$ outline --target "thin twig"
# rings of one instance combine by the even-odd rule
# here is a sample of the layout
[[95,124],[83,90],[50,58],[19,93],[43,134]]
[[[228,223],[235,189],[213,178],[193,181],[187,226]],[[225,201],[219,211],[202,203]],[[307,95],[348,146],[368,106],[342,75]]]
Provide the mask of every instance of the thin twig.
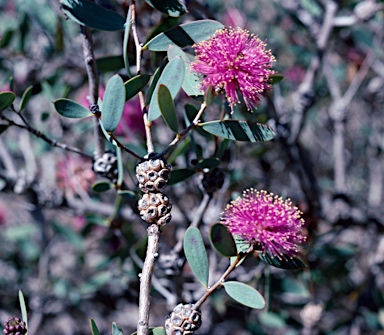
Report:
[[84,157],[91,159],[93,158],[93,156],[88,154],[77,148],[66,145],[48,137],[47,136],[36,129],[32,127],[27,124],[25,125],[19,124],[8,118],[3,115],[0,115],[1,119],[8,122],[10,126],[15,126],[19,128],[25,129],[29,132],[40,138],[49,144],[54,147],[58,147],[64,150],[76,153]]
[[[81,25],[81,32],[83,43],[83,51],[86,69],[88,77],[89,89],[89,101],[90,105],[94,105],[98,103],[99,92],[99,78],[97,72],[97,68],[96,61],[93,50],[93,41],[91,32],[90,28]],[[95,149],[94,158],[96,159],[102,156],[104,152],[104,140],[99,124],[98,120],[94,117],[94,127]]]
[[304,117],[309,107],[312,105],[314,97],[314,85],[316,77],[323,59],[324,52],[332,30],[333,28],[333,21],[337,11],[338,6],[336,1],[330,0],[327,3],[322,26],[321,27],[317,41],[317,51],[312,59],[303,81],[299,87],[296,96],[296,104],[295,113],[292,120],[291,134],[288,143],[291,144],[296,142],[303,127]]
[[[136,1],[132,0],[131,7],[131,28],[136,50],[136,73],[138,76],[141,72],[141,67],[142,47],[138,37],[136,25]],[[148,113],[145,104],[144,94],[140,90],[139,95],[140,104],[143,115],[143,120],[145,128],[147,146],[147,150],[148,154],[154,152],[154,148],[151,131],[151,125],[152,123],[148,121]]]
[[196,309],[200,307],[214,291],[222,285],[225,281],[225,280],[229,275],[245,257],[249,254],[253,252],[253,246],[252,246],[243,254],[244,253],[237,255],[237,256],[236,260],[231,264],[230,265],[224,273],[215,284],[208,288],[204,294],[194,305]]
[[160,156],[163,156],[167,154],[179,141],[187,135],[189,131],[193,129],[196,125],[197,126],[200,121],[200,119],[202,115],[207,107],[205,100],[201,105],[200,109],[196,116],[190,125],[181,133],[176,135],[174,139],[163,152],[160,153]]

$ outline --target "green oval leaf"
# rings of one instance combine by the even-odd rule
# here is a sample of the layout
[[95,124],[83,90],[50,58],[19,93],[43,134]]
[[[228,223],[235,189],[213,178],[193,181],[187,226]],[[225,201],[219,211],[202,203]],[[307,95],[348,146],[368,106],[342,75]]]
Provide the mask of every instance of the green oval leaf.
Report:
[[113,11],[107,9],[95,3],[85,0],[61,0],[62,10],[66,16],[77,23],[81,25],[87,26],[95,29],[107,31],[115,31],[124,30],[125,18],[121,16],[117,13]]
[[20,308],[22,316],[22,320],[25,322],[27,330],[28,328],[28,321],[27,310],[25,302],[24,296],[21,290],[20,289],[18,293],[19,299]]
[[219,253],[225,257],[231,257],[237,255],[237,250],[235,242],[232,235],[228,230],[227,227],[220,223],[215,223],[217,224],[212,225],[210,232],[210,238],[212,244]]
[[6,109],[11,106],[16,97],[16,95],[12,92],[1,92],[0,95],[0,112]]
[[208,287],[208,276],[209,272],[208,265],[208,259],[206,251],[202,237],[200,231],[195,227],[189,227],[186,231],[184,238],[184,251],[187,261],[196,277],[205,287]]
[[117,55],[113,56],[109,56],[98,58],[96,61],[98,71],[103,72],[101,73],[110,72],[116,72],[122,68],[124,67],[124,61],[122,56],[120,55]]
[[260,142],[272,140],[276,135],[274,131],[269,127],[265,125],[257,123],[245,121],[229,120],[223,121],[213,121],[199,124],[198,126],[210,133],[221,137],[233,140],[239,141],[256,142]]
[[159,108],[163,117],[165,121],[168,126],[173,132],[178,133],[178,124],[175,106],[170,92],[168,88],[164,84],[160,84],[158,89],[157,96]]
[[20,112],[24,109],[30,98],[32,94],[33,85],[31,85],[24,91],[20,101],[19,108],[19,112]]
[[53,101],[53,103],[57,112],[61,115],[65,117],[72,118],[81,118],[91,116],[93,115],[92,112],[83,106],[77,103],[72,100],[63,98],[59,98],[59,99]]
[[180,1],[176,0],[145,0],[149,5],[163,13],[164,13],[172,17],[178,17],[186,13],[186,7]]
[[200,20],[189,23],[182,24],[158,35],[146,43],[143,49],[148,49],[152,51],[167,51],[169,45],[172,44],[176,45],[182,48],[189,46],[201,41],[206,40],[218,30],[224,27],[220,22],[212,20]]
[[184,79],[182,84],[182,88],[188,96],[197,96],[205,94],[200,88],[200,80],[196,72],[190,72],[190,64],[191,60],[188,56],[182,49],[175,45],[170,45],[168,49],[168,59],[171,60],[177,57],[181,57],[184,61],[185,65]]
[[265,263],[281,269],[292,270],[300,270],[304,268],[306,266],[304,262],[300,259],[296,257],[278,259],[277,257],[273,257],[267,253],[265,254],[259,254],[259,258]]
[[246,284],[234,281],[229,281],[222,284],[224,286],[225,290],[229,296],[238,302],[246,306],[256,309],[261,309],[265,307],[265,301],[261,294],[257,290],[250,286]]
[[272,74],[274,75],[270,75],[269,77],[271,85],[277,84],[278,83],[284,79],[284,76],[280,74]]
[[163,327],[158,327],[151,329],[148,333],[148,335],[166,335],[165,330],[165,328]]
[[127,73],[130,78],[132,76],[130,70],[128,52],[128,47],[129,37],[131,25],[131,19],[132,13],[131,6],[129,6],[129,7],[126,18],[125,28],[123,42],[123,55],[124,65]]
[[104,128],[107,132],[111,132],[115,130],[121,118],[123,112],[124,106],[126,99],[126,93],[124,83],[122,79],[119,75],[114,75],[108,82],[106,88],[103,101],[102,113],[102,121]]
[[114,184],[108,181],[99,181],[101,182],[96,182],[96,183],[92,185],[92,190],[99,193],[107,191],[114,188],[115,186]]
[[91,317],[90,322],[91,330],[93,335],[100,335],[100,333],[96,324],[95,322]]
[[118,325],[114,322],[112,322],[112,335],[123,335],[123,331],[119,325]]
[[184,168],[186,169],[176,169],[172,170],[171,177],[170,175],[170,180],[168,181],[168,185],[173,185],[180,182],[185,180],[190,177],[196,173],[197,173],[197,170],[188,168]]
[[126,100],[129,100],[142,90],[148,82],[150,78],[150,75],[144,74],[133,77],[124,83],[124,84],[126,92]]
[[154,90],[150,103],[148,114],[148,120],[153,121],[157,119],[161,114],[160,108],[159,108],[157,96],[160,85],[162,84],[166,85],[169,90],[171,94],[172,99],[174,99],[181,87],[183,81],[184,73],[184,62],[179,56],[168,63],[161,74],[159,79]]

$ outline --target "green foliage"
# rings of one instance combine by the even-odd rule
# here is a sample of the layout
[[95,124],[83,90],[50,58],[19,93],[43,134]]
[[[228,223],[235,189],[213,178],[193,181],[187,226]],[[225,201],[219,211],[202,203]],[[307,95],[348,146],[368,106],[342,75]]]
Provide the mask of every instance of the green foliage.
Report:
[[22,318],[26,325],[27,330],[28,328],[28,319],[27,310],[25,302],[24,296],[21,290],[19,290],[18,293],[20,307]]
[[125,19],[121,16],[115,12],[107,9],[95,3],[85,0],[62,0],[60,1],[62,8],[62,10],[66,16],[77,23],[81,25],[100,30],[109,31],[116,31],[124,29]]
[[222,284],[224,286],[225,290],[229,296],[238,302],[246,306],[256,309],[261,309],[265,307],[265,301],[261,294],[257,290],[250,286],[246,284],[234,281],[229,281]]
[[124,61],[122,56],[121,55],[118,55],[114,56],[107,56],[98,58],[96,61],[98,71],[103,72],[101,73],[112,72],[116,72],[122,68],[124,67]]
[[119,75],[114,75],[108,82],[106,88],[103,101],[102,110],[102,123],[106,132],[113,132],[119,124],[123,112],[126,99],[126,90],[123,81]]
[[280,259],[276,257],[272,257],[267,253],[265,254],[259,254],[259,259],[268,264],[278,268],[290,270],[300,270],[304,268],[305,267],[305,263],[300,259],[296,257],[286,258],[282,258]]
[[196,43],[207,39],[214,34],[216,30],[222,29],[224,26],[220,23],[216,21],[212,20],[199,20],[199,21],[188,23],[182,24],[165,32],[158,35],[144,45],[143,49],[148,49],[152,51],[167,51],[170,44],[171,45],[176,45],[182,48],[192,45]]
[[20,101],[19,108],[19,112],[21,112],[25,107],[32,95],[32,91],[33,87],[32,85],[28,87],[26,87],[28,88],[24,91]]
[[16,95],[12,92],[1,92],[0,95],[0,112],[6,109],[11,106],[16,97]]
[[181,169],[174,169],[171,174],[170,179],[168,183],[168,185],[173,185],[183,181],[189,178],[194,175],[197,171],[196,169],[188,168],[183,168]]
[[237,256],[237,250],[235,242],[232,235],[228,230],[227,227],[219,223],[217,223],[211,226],[210,233],[210,239],[212,244],[215,248],[222,256],[227,257]]
[[186,13],[186,8],[184,4],[178,0],[145,0],[149,5],[163,13],[164,13],[172,17],[178,17]]
[[92,190],[99,193],[108,191],[115,188],[115,186],[112,182],[106,181],[99,181],[92,185]]
[[168,126],[173,132],[178,133],[178,123],[177,118],[176,111],[171,94],[168,88],[164,84],[160,84],[157,93],[158,105],[162,116]]
[[112,324],[112,335],[123,335],[123,331],[122,331],[121,327],[114,322]]
[[194,72],[190,72],[190,64],[192,55],[186,54],[182,49],[175,45],[169,45],[167,54],[169,61],[177,57],[181,57],[185,64],[185,68],[184,79],[182,84],[182,88],[188,96],[197,96],[205,94],[199,87],[200,81],[198,75]]
[[189,227],[186,232],[184,238],[184,252],[188,263],[192,271],[198,280],[206,287],[208,287],[208,276],[209,274],[208,259],[206,251],[202,237],[200,231],[195,227]]
[[253,122],[232,120],[226,120],[224,121],[213,121],[199,124],[198,126],[210,133],[227,139],[239,141],[254,142],[259,142],[272,140],[276,135],[274,131],[268,126]]
[[158,103],[158,91],[161,84],[165,85],[169,90],[171,94],[173,100],[179,91],[184,77],[184,61],[179,57],[177,57],[168,63],[162,72],[156,84],[150,103],[148,113],[148,120],[153,121],[157,119],[161,114],[161,112]]
[[93,335],[100,335],[100,333],[96,324],[94,320],[91,317],[90,322],[90,323],[92,334]]
[[64,98],[60,98],[58,99],[53,101],[53,103],[57,112],[61,115],[68,118],[81,118],[88,117],[93,115],[91,111],[79,104],[69,99]]

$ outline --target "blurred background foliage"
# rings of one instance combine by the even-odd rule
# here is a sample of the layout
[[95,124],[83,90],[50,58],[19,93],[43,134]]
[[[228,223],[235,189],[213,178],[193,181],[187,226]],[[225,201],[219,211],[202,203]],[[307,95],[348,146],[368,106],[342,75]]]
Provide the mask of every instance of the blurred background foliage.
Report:
[[[299,272],[285,271],[263,265],[256,258],[247,260],[234,274],[241,281],[251,283],[265,296],[269,307],[263,311],[255,311],[241,306],[217,291],[203,307],[203,325],[198,334],[384,334],[384,223],[383,219],[384,129],[383,107],[384,101],[383,2],[291,0],[282,2],[265,0],[247,1],[190,0],[185,2],[189,12],[180,18],[170,18],[159,13],[142,1],[137,2],[137,21],[140,40],[144,42],[154,35],[179,23],[208,18],[216,19],[227,26],[241,26],[265,39],[276,58],[275,69],[285,77],[254,113],[250,114],[240,106],[235,109],[234,118],[266,123],[274,128],[278,135],[274,141],[258,144],[226,142],[194,131],[168,158],[175,168],[196,168],[196,160],[219,156],[225,176],[224,186],[209,199],[200,227],[203,232],[217,221],[226,203],[246,188],[264,189],[292,199],[304,213],[308,240],[302,251],[307,267]],[[25,129],[16,126],[4,127],[8,122],[2,119],[0,143],[0,321],[5,322],[10,315],[19,316],[17,294],[21,288],[28,303],[31,334],[90,334],[88,318],[93,318],[103,333],[109,332],[112,320],[116,322],[128,333],[135,330],[137,318],[138,278],[145,251],[145,225],[137,214],[135,201],[118,197],[113,190],[100,194],[92,191],[91,186],[99,177],[94,176],[91,159],[52,146]],[[58,2],[46,0],[0,0],[0,91],[14,91],[17,96],[15,107],[30,86],[31,96],[22,113],[30,126],[54,140],[78,148],[91,155],[94,149],[93,124],[88,120],[64,119],[54,111],[52,100],[66,96],[87,107],[87,81],[79,26],[65,18]],[[177,243],[196,212],[207,198],[199,186],[204,173],[200,171],[184,182],[173,185],[167,191],[174,205],[172,222],[163,231],[158,265],[153,284],[151,326],[163,325],[165,315],[179,302],[194,302],[201,296],[202,290],[184,262],[182,251]],[[95,54],[98,60],[102,93],[108,79],[116,72],[128,80],[122,60],[123,32],[93,31]],[[117,134],[122,141],[144,155],[145,149],[142,129],[139,125],[140,110],[134,98],[128,102]],[[138,191],[134,173],[136,160],[124,153],[125,182],[130,190]],[[153,128],[159,152],[173,137],[160,119]],[[143,73],[153,74],[165,54],[145,52],[143,62]],[[319,47],[326,25],[326,15],[331,5],[337,6],[331,30],[323,48]],[[213,250],[210,256],[212,276],[218,276],[228,264]],[[125,16],[129,4],[125,1],[102,0],[98,3]],[[181,120],[185,104],[194,102],[180,93],[175,103]],[[222,108],[218,98],[206,115],[207,119]],[[3,111],[7,118],[21,124],[16,112]],[[376,3],[380,9],[370,14],[369,3]],[[129,43],[129,54],[133,61],[134,45]],[[316,59],[320,62],[315,72],[313,68]]]

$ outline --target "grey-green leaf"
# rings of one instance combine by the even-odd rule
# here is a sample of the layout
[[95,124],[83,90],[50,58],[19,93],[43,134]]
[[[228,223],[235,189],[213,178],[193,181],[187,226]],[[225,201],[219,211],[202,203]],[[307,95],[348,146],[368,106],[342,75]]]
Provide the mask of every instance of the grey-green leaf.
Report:
[[131,5],[127,13],[125,27],[123,42],[123,53],[124,65],[127,72],[128,76],[131,76],[130,68],[129,64],[128,51],[128,46],[130,30],[131,16],[132,14]]
[[227,227],[220,223],[216,223],[211,227],[210,234],[211,243],[219,253],[225,257],[231,257],[237,255],[237,250],[235,242],[232,235],[228,230]]
[[102,122],[104,127],[107,132],[111,132],[115,130],[121,118],[123,112],[124,106],[126,99],[126,92],[123,80],[119,75],[114,75],[108,82],[106,88],[103,101],[102,114]]
[[205,94],[200,88],[200,80],[198,76],[195,72],[191,72],[190,68],[190,64],[191,60],[188,56],[182,49],[175,45],[170,45],[168,49],[168,57],[170,61],[176,57],[181,57],[185,64],[185,68],[184,79],[182,84],[182,88],[188,96],[197,96]]
[[114,188],[115,186],[114,184],[108,181],[99,181],[101,182],[96,182],[96,183],[92,185],[92,190],[99,193],[107,191]]
[[208,259],[206,251],[202,237],[200,231],[195,227],[189,227],[186,232],[184,238],[184,252],[188,263],[192,271],[200,282],[206,287],[208,287],[208,276],[209,272],[208,265]]
[[168,88],[164,84],[160,84],[159,87],[157,94],[159,108],[164,119],[169,128],[176,133],[178,133],[178,123],[177,118],[176,111],[171,94]]
[[166,85],[169,90],[171,94],[173,100],[181,88],[184,76],[184,62],[180,57],[176,57],[176,58],[169,62],[164,69],[157,83],[152,96],[148,112],[148,120],[153,121],[157,119],[161,114],[161,112],[158,104],[157,93],[161,84]]
[[150,78],[150,75],[144,74],[140,75],[138,75],[130,79],[124,83],[125,88],[126,92],[126,100],[129,100],[142,90],[148,82]]
[[95,322],[91,317],[90,322],[91,330],[93,335],[100,335],[100,333],[96,324]]
[[176,45],[182,48],[189,46],[201,41],[206,40],[216,32],[224,27],[220,22],[212,20],[200,20],[189,23],[182,24],[158,35],[149,41],[145,44],[144,49],[148,49],[152,51],[167,51],[170,44]]
[[0,95],[0,112],[6,109],[11,106],[16,97],[16,95],[12,92],[1,92]]
[[234,281],[230,281],[222,284],[224,286],[225,290],[229,296],[238,302],[246,306],[256,309],[261,309],[265,307],[265,301],[261,294],[257,290],[250,286],[246,284]]
[[123,335],[123,331],[119,325],[118,325],[114,322],[112,322],[112,335]]
[[267,253],[265,254],[259,254],[259,258],[264,262],[275,267],[288,270],[300,270],[304,268],[306,266],[304,262],[300,259],[296,257],[292,257],[282,258],[280,259],[276,257],[273,257]]
[[20,112],[24,109],[30,98],[32,94],[33,85],[30,85],[23,93],[23,94],[20,101],[19,108],[19,112]]
[[148,335],[166,335],[164,327],[158,327],[151,329],[148,333]]
[[95,29],[107,31],[115,31],[124,30],[125,18],[121,16],[117,13],[113,11],[107,9],[93,2],[85,0],[60,0],[61,4],[62,10],[66,16],[77,23],[81,25],[87,26]]
[[25,322],[27,330],[28,328],[28,321],[27,310],[25,302],[24,296],[21,290],[20,289],[18,293],[20,306],[22,316],[22,320]]
[[184,4],[177,0],[145,0],[149,5],[163,13],[164,13],[172,17],[178,17],[186,13],[186,8]]
[[82,118],[94,115],[92,113],[92,112],[83,106],[77,103],[72,100],[63,98],[59,98],[59,99],[53,101],[53,103],[57,112],[61,115],[68,118]]
[[232,120],[227,120],[223,121],[213,121],[199,124],[198,126],[203,128],[206,131],[212,134],[228,139],[239,141],[256,142],[260,142],[272,140],[276,135],[274,131],[269,127],[265,125],[253,122]]
[[270,83],[273,85],[278,83],[284,79],[284,76],[280,74],[272,74],[274,75],[270,75],[269,80],[270,78]]
[[197,173],[197,170],[189,168],[185,168],[183,169],[176,169],[172,171],[168,185],[173,185],[182,181],[192,176],[196,173]]

